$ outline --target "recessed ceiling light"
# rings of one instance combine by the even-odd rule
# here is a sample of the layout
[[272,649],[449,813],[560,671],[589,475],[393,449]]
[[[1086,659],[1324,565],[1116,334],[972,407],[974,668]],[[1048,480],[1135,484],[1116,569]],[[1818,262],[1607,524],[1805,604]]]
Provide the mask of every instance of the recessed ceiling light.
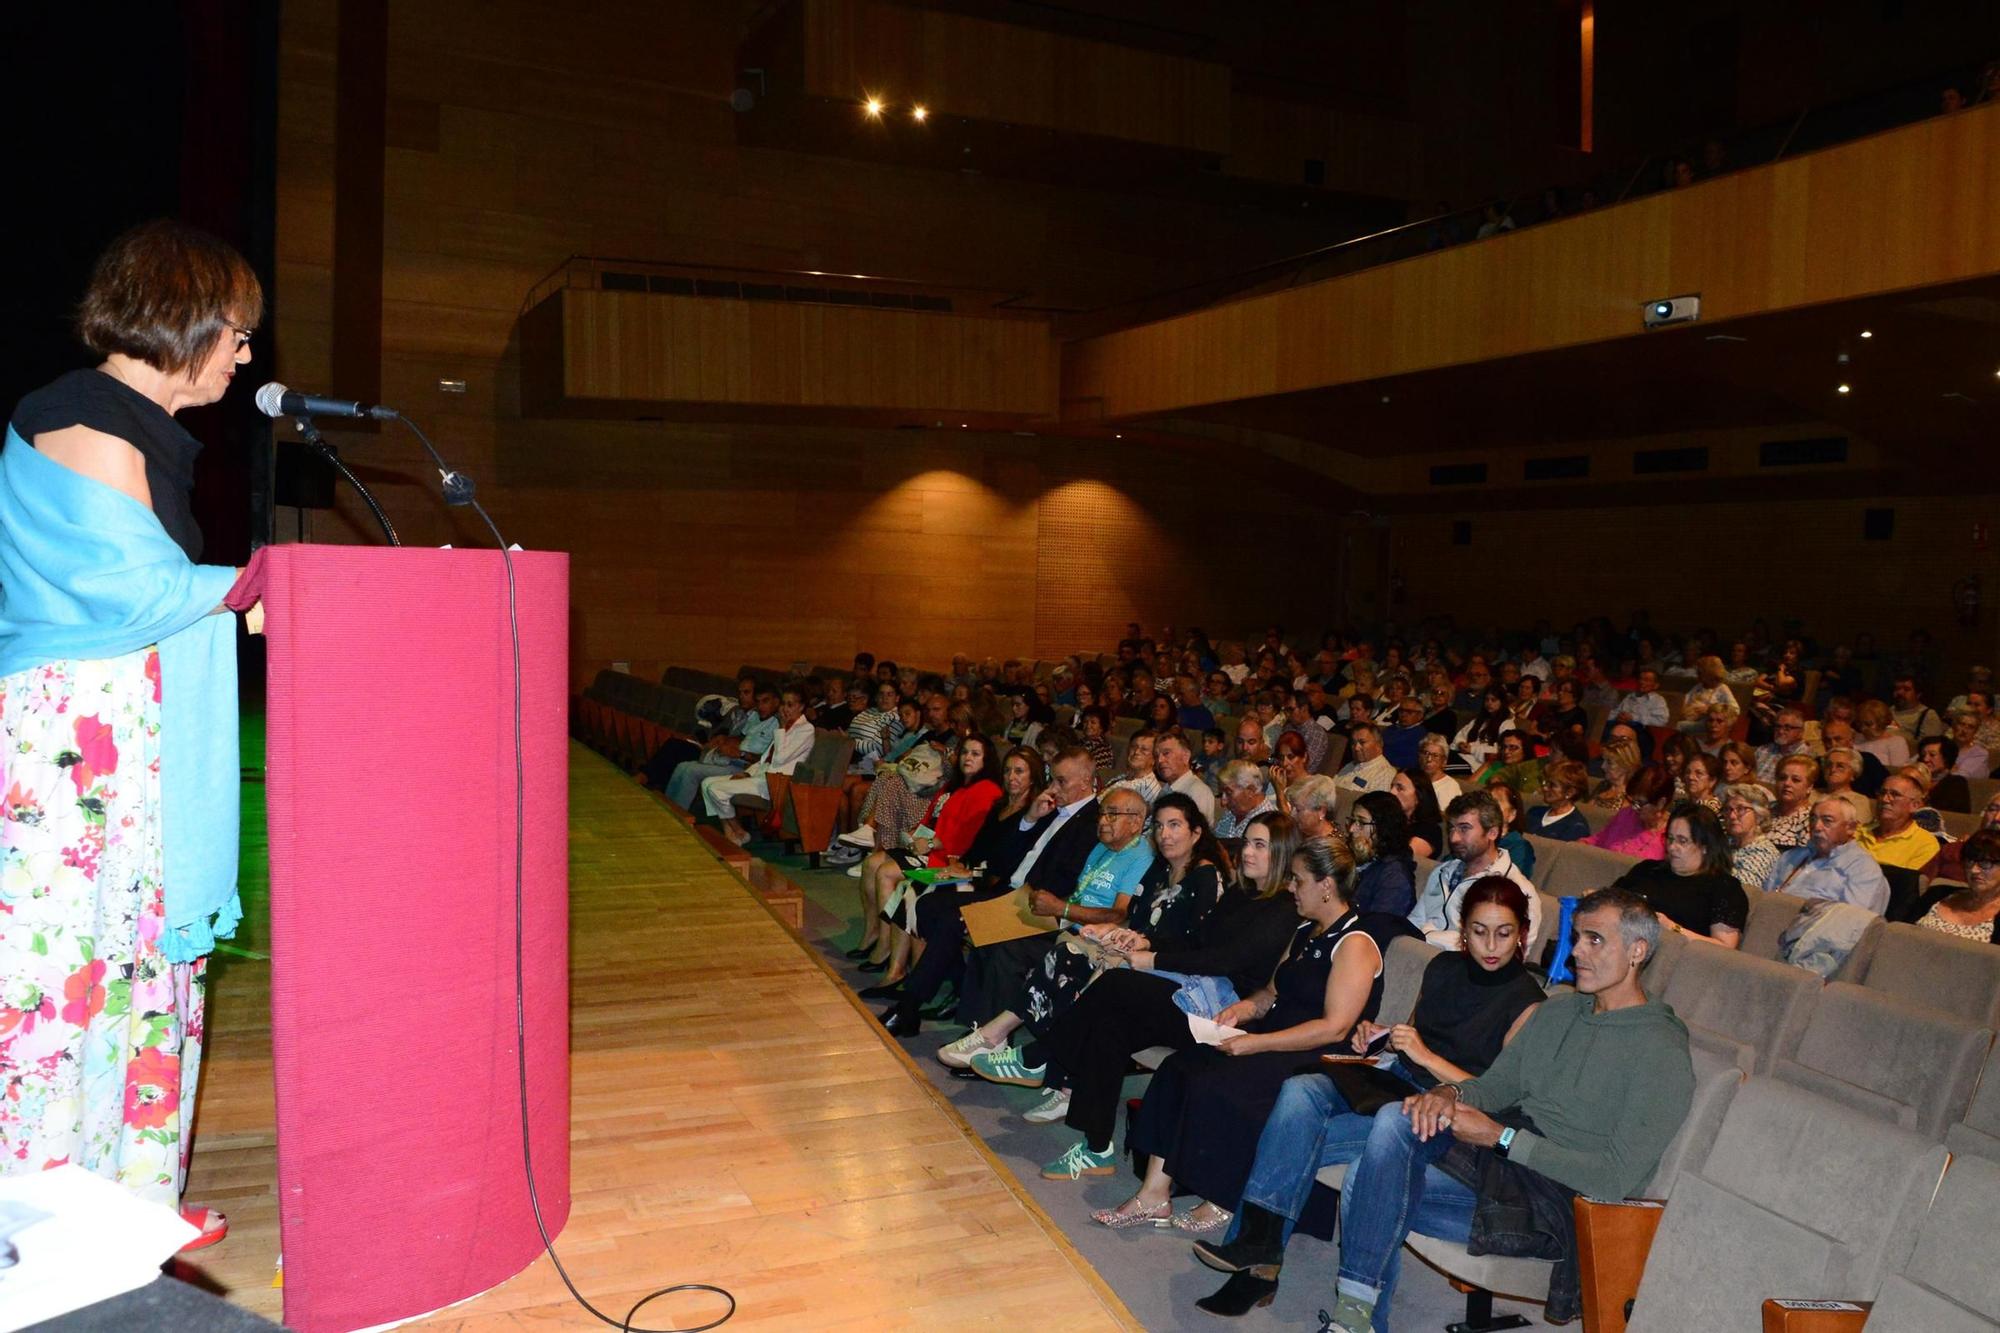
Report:
[[1863,339],[1871,339],[1873,335],[1871,330],[1863,329],[1858,336]]
[[864,103],[864,111],[869,117],[879,119],[882,115],[886,105],[878,98],[869,97]]
[[1380,403],[1385,405],[1391,403],[1391,396],[1385,394],[1380,397]]
[[923,122],[927,119],[928,113],[927,108],[920,104],[913,107],[912,112],[912,118],[918,122]]
[[1846,395],[1850,393],[1850,385],[1846,383],[1840,383],[1837,387],[1836,393]]
[[1122,440],[1122,433],[1114,433],[1114,439]]

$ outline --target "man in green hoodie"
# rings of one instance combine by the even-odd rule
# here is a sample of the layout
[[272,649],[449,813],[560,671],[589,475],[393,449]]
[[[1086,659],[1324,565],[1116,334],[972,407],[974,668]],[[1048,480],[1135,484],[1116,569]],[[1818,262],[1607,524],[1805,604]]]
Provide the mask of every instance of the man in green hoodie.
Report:
[[[1433,1166],[1455,1142],[1488,1150],[1581,1194],[1613,1200],[1643,1188],[1687,1115],[1694,1084],[1685,1025],[1664,1005],[1646,998],[1639,972],[1658,944],[1660,921],[1643,899],[1627,890],[1603,889],[1581,900],[1573,920],[1576,992],[1547,999],[1484,1074],[1455,1085],[1447,1083],[1378,1112],[1364,1153],[1348,1170],[1341,1195],[1339,1288],[1330,1327],[1343,1333],[1385,1328],[1402,1245],[1409,1230],[1462,1243],[1470,1236],[1475,1194]],[[1502,1120],[1531,1122],[1533,1130],[1503,1125]]]

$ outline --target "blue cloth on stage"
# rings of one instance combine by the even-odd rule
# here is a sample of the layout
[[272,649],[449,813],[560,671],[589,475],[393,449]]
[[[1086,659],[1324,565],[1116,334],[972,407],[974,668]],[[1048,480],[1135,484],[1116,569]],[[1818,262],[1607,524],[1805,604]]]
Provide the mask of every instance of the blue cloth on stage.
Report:
[[0,457],[0,677],[61,661],[111,659],[158,645],[161,679],[160,767],[166,925],[162,946],[170,962],[192,962],[233,933],[241,914],[237,890],[240,776],[234,617],[215,613],[238,576],[235,568],[193,564],[144,503],[43,456],[10,427]]

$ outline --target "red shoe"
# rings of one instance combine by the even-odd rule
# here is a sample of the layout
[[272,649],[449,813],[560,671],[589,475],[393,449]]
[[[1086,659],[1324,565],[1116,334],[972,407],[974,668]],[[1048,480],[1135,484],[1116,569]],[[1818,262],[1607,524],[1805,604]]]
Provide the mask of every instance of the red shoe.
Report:
[[228,1235],[228,1222],[226,1216],[219,1211],[203,1206],[183,1206],[179,1213],[183,1220],[200,1229],[201,1234],[181,1247],[178,1253],[185,1254],[206,1248],[223,1240]]

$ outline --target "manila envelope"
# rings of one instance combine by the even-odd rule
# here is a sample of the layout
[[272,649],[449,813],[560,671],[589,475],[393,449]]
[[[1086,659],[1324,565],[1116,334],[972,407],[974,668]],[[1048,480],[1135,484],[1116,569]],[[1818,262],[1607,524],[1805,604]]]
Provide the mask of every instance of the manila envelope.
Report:
[[1028,908],[1028,889],[1020,888],[1009,895],[967,904],[960,910],[968,934],[975,948],[1052,932],[1059,926],[1056,919],[1032,914]]

